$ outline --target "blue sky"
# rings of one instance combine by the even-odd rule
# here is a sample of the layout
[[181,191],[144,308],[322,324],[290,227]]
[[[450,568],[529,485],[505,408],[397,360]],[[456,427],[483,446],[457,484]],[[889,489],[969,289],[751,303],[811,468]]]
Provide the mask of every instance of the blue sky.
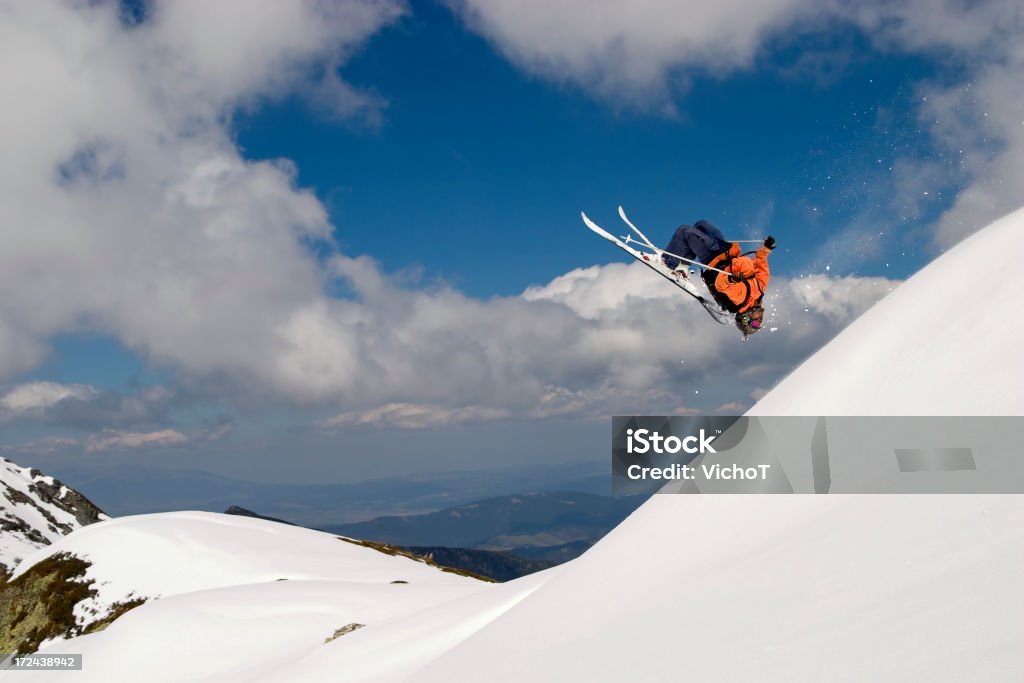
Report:
[[[441,5],[416,3],[415,14],[380,32],[342,71],[351,83],[372,89],[388,101],[375,130],[325,119],[296,97],[239,118],[238,142],[250,158],[290,158],[298,164],[300,184],[314,187],[331,212],[339,242],[344,250],[373,255],[389,271],[422,269],[425,276],[447,279],[473,296],[512,295],[577,267],[613,259],[607,247],[580,229],[579,210],[613,224],[619,202],[661,240],[678,224],[706,217],[739,237],[763,236],[771,229],[787,248],[776,255],[777,268],[794,273],[813,272],[824,265],[818,251],[830,235],[864,215],[885,216],[891,245],[873,259],[838,259],[831,265],[841,272],[905,277],[919,268],[929,251],[903,237],[900,212],[879,210],[878,203],[888,198],[863,193],[863,186],[882,184],[895,157],[929,149],[928,131],[915,127],[914,84],[935,74],[934,64],[915,56],[873,54],[862,37],[847,29],[836,37],[845,53],[834,56],[836,74],[819,78],[789,68],[803,45],[769,44],[758,65],[727,79],[703,77],[675,96],[682,112],[672,117],[635,109],[631,101],[595,101],[577,87],[556,85],[525,76]],[[879,125],[880,108],[892,118]],[[904,240],[914,251],[904,258]]]
[[[128,23],[115,2],[15,7],[0,35],[0,82],[11,101],[0,169],[0,288],[0,448],[13,459],[45,469],[92,462],[169,462],[268,479],[343,480],[523,462],[601,459],[609,414],[741,413],[789,371],[936,254],[1024,201],[1021,14],[1009,0],[960,5],[928,0],[859,3],[770,0],[739,13],[730,4],[566,2],[515,12],[496,0],[438,2],[240,3],[154,2]],[[580,210],[617,232],[619,203],[653,240],[666,241],[677,224],[707,217],[733,238],[777,237],[769,311],[773,329],[745,343],[583,228]]]

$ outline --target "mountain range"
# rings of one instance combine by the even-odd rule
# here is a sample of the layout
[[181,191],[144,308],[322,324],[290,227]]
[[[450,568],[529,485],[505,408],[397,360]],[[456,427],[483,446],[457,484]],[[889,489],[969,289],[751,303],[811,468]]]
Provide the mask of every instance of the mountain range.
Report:
[[381,517],[369,521],[325,527],[326,531],[359,538],[367,538],[400,545],[429,545],[504,551],[520,555],[527,553],[535,556],[553,548],[562,549],[571,544],[587,547],[632,513],[645,500],[644,495],[619,498],[574,491],[540,492],[494,497],[425,514]]
[[572,490],[600,494],[609,494],[610,464],[602,461],[544,466],[516,466],[481,472],[447,472],[413,477],[327,484],[286,484],[249,481],[199,470],[179,469],[153,464],[117,465],[84,463],[51,472],[92,500],[100,501],[105,511],[114,516],[185,510],[219,512],[236,505],[297,524],[316,528],[368,520],[379,516],[417,514],[473,502],[485,498],[534,490]]

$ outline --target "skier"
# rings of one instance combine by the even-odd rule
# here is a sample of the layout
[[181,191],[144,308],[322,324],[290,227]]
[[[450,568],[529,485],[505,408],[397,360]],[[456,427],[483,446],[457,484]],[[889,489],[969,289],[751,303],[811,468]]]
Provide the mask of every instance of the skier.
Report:
[[716,302],[723,310],[733,313],[736,325],[746,337],[761,329],[764,311],[761,302],[771,275],[767,261],[768,253],[776,247],[775,239],[771,236],[767,237],[752,259],[742,253],[738,243],[729,243],[718,228],[706,220],[699,220],[692,226],[684,224],[676,230],[662,257],[663,263],[672,270],[686,267],[677,256],[707,266],[702,274],[702,278]]

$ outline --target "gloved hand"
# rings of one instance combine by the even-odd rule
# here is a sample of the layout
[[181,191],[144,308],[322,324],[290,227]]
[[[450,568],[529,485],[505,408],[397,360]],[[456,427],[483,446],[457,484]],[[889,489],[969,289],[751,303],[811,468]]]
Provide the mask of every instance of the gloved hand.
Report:
[[764,241],[764,245],[769,251],[773,250],[776,246],[776,242],[773,236],[769,235]]

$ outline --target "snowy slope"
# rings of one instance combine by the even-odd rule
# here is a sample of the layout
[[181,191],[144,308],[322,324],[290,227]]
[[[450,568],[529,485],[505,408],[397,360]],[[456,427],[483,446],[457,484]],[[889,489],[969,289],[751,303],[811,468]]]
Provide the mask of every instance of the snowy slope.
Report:
[[416,681],[443,681],[470,677],[496,660],[504,663],[488,680],[589,681],[1019,681],[1022,668],[1024,550],[1019,541],[1024,505],[1013,497],[811,497],[665,496],[658,496],[591,551],[479,633],[417,673]]
[[21,467],[6,459],[0,457],[0,573],[11,572],[21,559],[41,548],[84,526],[108,517],[80,494],[34,469]]
[[[370,579],[332,591],[314,581],[301,588],[271,583],[179,594],[131,611],[105,632],[53,646],[52,651],[82,651],[91,663],[81,680],[104,680],[151,670],[200,681],[465,680],[512,681],[1021,681],[1024,677],[1024,496],[687,496],[661,495],[649,501],[581,558],[543,573],[498,586],[471,587],[456,595],[424,578],[414,599],[416,584],[391,586]],[[986,229],[915,276],[788,377],[754,409],[757,414],[1024,414],[1019,378],[1024,376],[1024,316],[1006,316],[1002,300],[982,301],[974,291],[949,289],[947,273],[989,274],[991,287],[1014,289],[1016,272],[988,272],[992,253],[1020,252],[1024,238],[1024,212],[1019,212]],[[366,619],[368,626],[328,643],[313,642],[329,623]],[[377,596],[394,588],[413,589],[398,603]],[[174,644],[173,655],[154,644],[165,640]],[[327,619],[314,613],[319,594]],[[223,634],[238,629],[241,643]],[[308,566],[300,557],[292,572]]]
[[[175,595],[150,602],[124,615],[104,631],[50,646],[50,652],[81,652],[88,666],[74,677],[76,681],[142,681],[155,682],[206,681],[297,680],[290,676],[298,661],[342,645],[348,640],[383,623],[457,602],[461,598],[487,592],[491,585],[469,580],[442,583],[412,580],[409,584],[337,580],[293,580],[239,585]],[[361,624],[365,627],[326,643],[336,630],[350,624]],[[42,677],[54,681],[67,681],[68,673],[51,673]],[[385,662],[398,660],[394,652],[374,653]],[[339,669],[334,669],[329,680],[358,680],[347,675],[339,679]],[[17,672],[11,680],[22,680],[23,672]],[[343,564],[336,572],[344,576]]]
[[[466,677],[498,660],[503,666],[489,669],[491,680],[910,681],[1024,680],[1024,496],[661,496],[656,496],[587,553],[488,626],[417,673],[416,681],[445,681]],[[1011,269],[991,271],[992,254],[1024,252],[1024,211],[1018,211],[980,232],[906,282],[795,371],[756,406],[752,413],[786,415],[1024,414],[1024,316],[1007,315],[1005,295],[985,300],[980,289],[950,287],[951,273],[984,274],[993,292],[1013,292],[1020,276]]]
[[97,583],[99,602],[108,603],[125,599],[130,594],[157,597],[227,586],[282,580],[332,579],[341,577],[350,582],[380,583],[395,580],[428,580],[434,583],[464,583],[466,579],[402,557],[391,556],[338,540],[334,535],[259,519],[204,512],[177,512],[124,517],[87,527],[27,557],[11,578],[15,578],[36,562],[54,553],[67,552],[93,563],[86,576]]
[[[91,562],[86,575],[100,594],[76,607],[83,619],[92,619],[115,603],[135,597],[156,598],[122,616],[104,631],[52,644],[40,651],[82,653],[89,666],[75,678],[82,681],[137,680],[157,681],[308,680],[291,676],[300,661],[311,660],[327,680],[338,680],[337,656],[329,656],[323,668],[324,654],[341,652],[345,671],[408,673],[468,636],[544,580],[536,574],[530,581],[494,585],[439,570],[433,566],[346,542],[330,534],[254,518],[198,512],[179,512],[119,518],[81,530],[25,559],[16,576],[54,553],[69,553]],[[326,644],[335,630],[356,622],[364,627]],[[63,673],[33,673],[42,680],[63,680]],[[359,637],[358,651],[344,646]],[[384,633],[383,639],[363,635]]]
[[999,266],[1024,254],[1024,208],[980,231],[931,263],[869,310],[770,392],[748,414],[758,415],[1024,415],[1024,316],[1018,307],[1021,273],[1015,265]]
[[[75,679],[85,681],[136,680],[159,681],[204,680],[248,680],[322,648],[337,629],[353,623],[368,626],[486,590],[493,585],[444,571],[417,561],[347,542],[330,534],[254,518],[199,512],[178,512],[118,518],[80,530],[25,559],[14,578],[47,556],[65,552],[90,562],[86,577],[99,592],[96,598],[76,605],[76,615],[89,620],[115,603],[139,596],[150,600],[122,616],[104,631],[52,644],[43,650],[82,653],[89,666]],[[33,675],[60,681],[65,674],[52,672]]]

